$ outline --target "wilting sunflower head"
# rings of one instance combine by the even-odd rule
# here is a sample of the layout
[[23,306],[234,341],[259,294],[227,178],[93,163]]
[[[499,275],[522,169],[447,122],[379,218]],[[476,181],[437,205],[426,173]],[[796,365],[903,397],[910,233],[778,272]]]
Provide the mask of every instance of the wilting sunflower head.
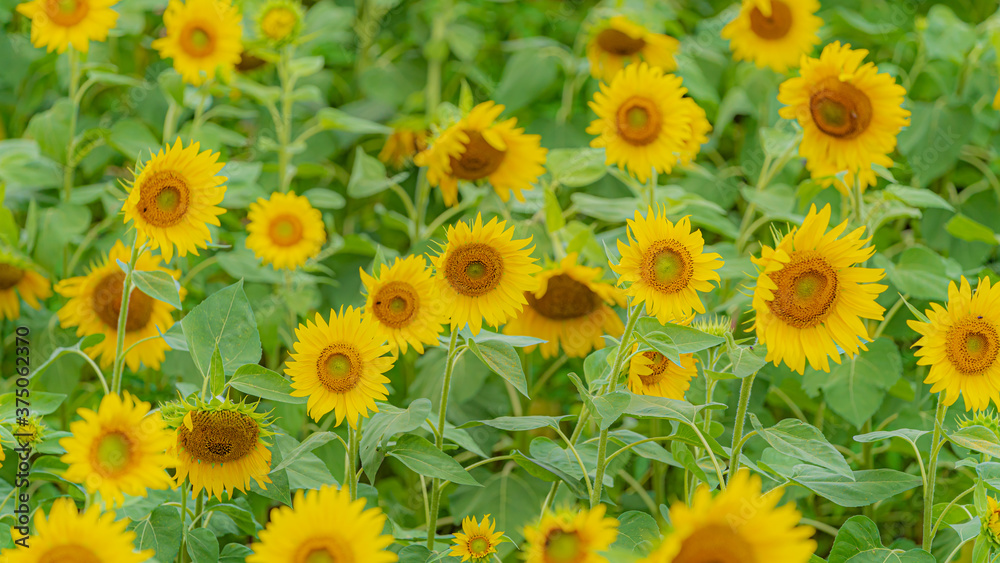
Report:
[[276,269],[292,269],[299,268],[319,253],[326,239],[326,234],[321,212],[313,207],[305,196],[275,192],[266,200],[262,198],[249,205],[246,246],[261,260]]
[[258,35],[274,46],[281,46],[295,41],[301,32],[304,16],[301,4],[296,0],[270,0],[259,10],[256,21]]
[[197,86],[220,75],[226,79],[240,59],[243,49],[241,15],[230,0],[170,0],[163,17],[167,35],[153,41],[152,46],[159,51],[161,58],[172,58],[174,67],[187,83]]
[[20,306],[19,295],[32,309],[39,309],[41,305],[40,299],[46,299],[52,295],[51,285],[48,279],[35,271],[35,267],[28,261],[4,250],[0,250],[0,320],[8,319],[15,320],[20,317]]
[[674,56],[679,51],[680,42],[674,38],[663,34],[655,33],[623,16],[618,15],[600,22],[590,30],[590,38],[586,49],[592,77],[608,83],[627,65],[644,61],[651,66],[668,72],[678,68]]
[[424,354],[424,346],[436,344],[443,325],[448,319],[448,311],[440,296],[440,286],[432,279],[432,272],[423,256],[409,256],[401,259],[397,257],[392,265],[382,264],[376,278],[361,270],[360,276],[367,293],[364,316],[378,326],[388,338],[389,345],[405,353],[410,345],[420,354]]
[[475,517],[466,516],[462,522],[462,532],[455,532],[454,544],[451,548],[450,556],[461,557],[463,562],[471,560],[478,563],[489,559],[490,555],[496,553],[497,546],[504,541],[503,532],[495,532],[496,521],[490,521],[490,515],[486,514],[480,523]]
[[14,425],[12,429],[14,434],[15,440],[22,445],[28,445],[33,448],[43,441],[48,433],[48,429],[41,416],[33,416],[26,418],[18,418],[19,423]]
[[821,6],[817,0],[743,0],[739,15],[722,29],[722,37],[729,40],[734,59],[752,61],[759,67],[769,67],[781,73],[798,65],[802,57],[811,53],[814,46],[820,42],[818,31],[824,21],[815,15]]
[[419,153],[426,149],[429,135],[429,130],[422,119],[406,119],[397,123],[393,127],[393,131],[387,138],[378,156],[379,160],[398,169],[407,165]]
[[987,496],[987,512],[980,515],[982,534],[992,545],[995,549],[1000,548],[1000,503],[993,496]]
[[564,509],[554,512],[547,512],[536,525],[526,527],[524,531],[526,557],[527,563],[607,563],[609,559],[599,554],[607,549],[618,537],[618,520],[604,516],[607,508],[602,503],[594,508],[577,510]]
[[17,11],[31,20],[31,42],[36,47],[46,47],[48,52],[64,53],[71,45],[75,50],[85,53],[89,51],[89,41],[106,41],[109,32],[116,24],[119,14],[112,7],[119,0],[31,0],[17,5]]

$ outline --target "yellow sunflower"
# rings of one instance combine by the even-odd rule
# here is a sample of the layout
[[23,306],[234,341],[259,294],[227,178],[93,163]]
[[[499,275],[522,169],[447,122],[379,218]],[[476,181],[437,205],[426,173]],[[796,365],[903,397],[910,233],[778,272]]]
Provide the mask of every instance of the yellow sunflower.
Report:
[[706,313],[698,293],[713,290],[712,281],[720,282],[720,276],[715,271],[723,266],[720,254],[704,252],[704,241],[700,230],[692,230],[689,218],[685,217],[675,224],[666,218],[666,210],[649,208],[645,218],[636,212],[633,220],[628,220],[629,242],[618,241],[618,249],[621,255],[619,263],[610,265],[619,276],[619,284],[629,283],[626,293],[638,303],[646,302],[646,313],[665,323],[673,319],[690,317],[693,311]]
[[[853,50],[848,46],[835,42],[826,46],[818,59],[803,57],[799,77],[789,79],[780,86],[778,100],[786,106],[780,109],[781,117],[798,120],[804,131],[798,154],[807,159],[807,166],[813,177],[825,185],[835,184],[841,191],[854,184],[857,174],[862,189],[875,184],[877,180],[871,165],[892,166],[890,153],[894,151],[900,129],[908,125],[910,112],[902,107],[906,91],[887,73],[879,73],[874,63],[861,63],[868,53],[865,49]],[[835,175],[843,171],[848,172],[843,182],[836,181]]]
[[454,544],[451,548],[450,556],[461,557],[463,563],[470,560],[477,562],[485,560],[492,554],[497,553],[496,547],[503,541],[503,532],[495,532],[496,521],[490,521],[490,515],[486,514],[481,523],[474,517],[465,517],[462,522],[463,531],[455,533]]
[[424,346],[436,344],[444,322],[448,321],[448,313],[445,304],[441,299],[439,286],[432,278],[432,272],[423,256],[410,256],[401,259],[397,257],[392,265],[382,264],[376,278],[361,270],[360,275],[367,293],[364,315],[380,328],[388,338],[390,347],[405,353],[410,345],[420,354],[424,354]]
[[48,434],[48,429],[44,422],[42,416],[37,415],[24,418],[18,418],[19,423],[13,426],[14,437],[22,444],[27,444],[33,447],[45,440]]
[[211,236],[206,224],[221,225],[218,216],[226,211],[217,206],[224,198],[226,177],[217,175],[225,163],[218,162],[219,154],[208,150],[199,153],[200,144],[196,142],[184,148],[179,137],[176,144],[155,154],[135,173],[136,178],[130,187],[130,193],[123,206],[124,222],[134,221],[140,244],[149,239],[152,248],[160,248],[166,262],[172,259],[175,245],[179,256],[186,256],[188,252],[198,255],[198,248],[207,248],[206,242]]
[[25,301],[27,305],[36,310],[40,308],[40,299],[46,299],[52,295],[52,291],[49,280],[35,271],[29,263],[5,252],[0,251],[0,320],[17,320],[20,316],[20,304],[18,296]]
[[[663,397],[683,401],[685,393],[689,388],[691,379],[699,374],[696,366],[697,360],[692,353],[680,355],[681,365],[676,364],[655,350],[648,350],[631,356],[628,375],[628,386],[631,392],[637,395],[645,395]],[[687,326],[694,315],[676,323]],[[639,350],[637,343],[632,352]]]
[[981,516],[981,530],[987,537],[995,547],[1000,546],[1000,503],[993,496],[987,496],[988,508],[987,513]]
[[306,197],[290,193],[274,192],[268,201],[262,198],[249,205],[246,245],[259,259],[277,269],[293,269],[303,266],[310,258],[314,258],[320,251],[326,239],[326,234],[321,212],[313,207]]
[[393,132],[387,138],[378,156],[381,161],[396,168],[402,168],[413,159],[415,155],[427,148],[428,131],[425,127],[412,120],[395,125]]
[[32,20],[31,31],[31,42],[36,47],[46,47],[48,52],[56,51],[61,54],[71,46],[76,50],[85,53],[89,51],[89,41],[105,41],[110,30],[115,26],[119,15],[112,7],[119,0],[31,0],[17,5],[17,12]]
[[214,79],[217,73],[226,79],[240,61],[243,49],[241,16],[237,8],[228,0],[170,0],[163,17],[166,35],[153,41],[151,46],[157,50],[162,58],[172,58],[175,70],[181,75],[184,81],[195,86],[200,86],[204,81]]
[[132,496],[146,496],[148,489],[166,489],[172,485],[172,479],[164,469],[174,465],[173,459],[167,452],[174,435],[165,425],[158,412],[150,413],[150,404],[139,400],[125,392],[122,397],[113,393],[105,396],[96,412],[85,408],[79,409],[78,414],[84,419],[70,424],[71,436],[61,439],[59,443],[67,451],[60,460],[69,466],[64,475],[67,480],[84,484],[90,493],[99,492],[104,500],[114,506],[121,506],[124,501],[123,493]]
[[[129,263],[131,250],[117,240],[105,260],[92,265],[87,275],[62,280],[56,286],[56,292],[70,299],[57,313],[63,328],[76,327],[77,337],[103,333],[106,339],[85,350],[92,358],[99,359],[102,367],[110,366],[115,359],[118,323],[125,275],[117,262]],[[125,350],[141,340],[166,332],[173,324],[173,306],[149,296],[137,288],[133,288],[130,298],[125,328]],[[137,344],[125,357],[126,365],[134,372],[139,370],[141,363],[152,369],[158,369],[170,347],[163,338],[156,338]],[[179,280],[180,271],[163,268],[161,257],[144,253],[137,258],[135,271],[161,271]],[[181,288],[181,297],[186,292]]]
[[934,302],[926,312],[929,323],[912,320],[908,321],[909,326],[922,336],[914,345],[917,349],[918,365],[929,365],[930,369],[924,382],[932,385],[931,392],[944,392],[944,403],[952,405],[961,393],[967,410],[983,411],[987,408],[991,399],[1000,406],[1000,293],[1000,284],[991,285],[989,278],[981,278],[974,293],[968,281],[963,275],[960,287],[953,282],[949,284],[947,309]]
[[297,491],[292,506],[281,506],[272,510],[266,528],[259,533],[260,541],[252,544],[253,554],[247,556],[246,563],[307,563],[318,562],[394,563],[398,560],[397,555],[385,549],[393,542],[393,536],[382,534],[387,518],[377,506],[365,510],[366,501],[362,499],[351,501],[348,490],[325,486],[317,490]]
[[301,31],[304,16],[301,4],[295,0],[270,0],[258,11],[257,26],[259,36],[278,46],[287,44],[295,40]]
[[591,75],[597,79],[608,82],[627,65],[644,61],[651,66],[670,72],[678,67],[674,58],[679,49],[679,41],[673,37],[653,32],[623,16],[618,15],[604,21],[592,28],[591,35],[587,48],[587,57],[590,63]]
[[590,142],[592,147],[606,149],[606,164],[616,164],[623,170],[627,170],[641,182],[646,182],[654,170],[668,174],[679,161],[690,162],[707,139],[706,134],[710,129],[703,110],[691,98],[685,97],[686,91],[679,76],[663,73],[662,69],[641,63],[630,65],[616,75],[609,85],[602,83],[590,106],[598,117],[587,129],[587,133],[598,136]]
[[567,509],[545,514],[537,525],[526,527],[524,531],[527,563],[608,563],[608,559],[598,553],[605,551],[617,539],[619,522],[613,518],[605,517],[606,507],[602,504],[590,510],[571,511]]
[[431,185],[441,188],[446,206],[457,205],[458,181],[487,181],[504,202],[509,201],[512,191],[517,201],[525,201],[521,191],[533,189],[532,185],[544,171],[547,149],[541,147],[541,136],[524,134],[524,128],[518,128],[516,117],[496,122],[505,107],[490,101],[476,105],[462,120],[443,131],[427,150],[416,155],[415,164],[427,167],[427,177]]
[[743,0],[739,15],[722,29],[722,38],[728,39],[735,59],[752,61],[759,67],[769,67],[780,73],[798,65],[802,56],[810,54],[819,41],[818,31],[824,21],[815,15],[821,6],[817,0]]
[[285,372],[292,379],[293,397],[308,397],[308,413],[315,420],[334,410],[338,426],[346,418],[352,428],[356,427],[359,416],[368,417],[370,412],[379,412],[375,400],[383,400],[389,395],[385,384],[390,380],[383,374],[393,367],[394,359],[385,355],[392,350],[386,343],[386,336],[378,325],[368,317],[363,317],[360,309],[349,307],[337,314],[333,310],[328,324],[318,312],[314,322],[308,321],[296,329],[296,344]]
[[758,340],[767,346],[766,360],[778,365],[781,361],[802,375],[807,361],[813,369],[829,371],[829,358],[840,364],[838,347],[851,357],[866,349],[864,342],[870,339],[862,318],[881,320],[884,308],[875,301],[886,286],[875,283],[884,277],[883,270],[857,266],[874,255],[875,247],[864,247],[870,239],[863,239],[864,226],[842,236],[847,226],[847,220],[827,232],[831,210],[829,204],[818,212],[813,204],[801,227],[794,229],[781,239],[774,248],[763,245],[761,258],[752,258],[760,270],[752,301],[755,314],[753,324]]
[[451,314],[451,330],[459,330],[468,325],[473,335],[480,334],[483,322],[496,327],[516,316],[527,302],[526,292],[533,292],[539,288],[539,281],[533,276],[541,269],[531,256],[534,247],[525,248],[532,239],[513,239],[514,228],[506,229],[506,223],[495,218],[484,225],[479,214],[472,225],[461,221],[449,227],[446,244],[439,255],[431,258],[447,309]]
[[[623,323],[611,306],[625,306],[624,294],[613,285],[602,281],[603,269],[577,265],[577,253],[570,253],[555,266],[535,276],[541,285],[537,290],[525,292],[527,304],[518,316],[508,321],[504,329],[505,334],[529,336],[545,340],[540,346],[542,357],[547,358],[557,355],[560,345],[568,357],[585,357],[590,351],[605,347],[604,334],[619,337],[624,329]],[[524,348],[526,352],[533,351],[533,347]]]

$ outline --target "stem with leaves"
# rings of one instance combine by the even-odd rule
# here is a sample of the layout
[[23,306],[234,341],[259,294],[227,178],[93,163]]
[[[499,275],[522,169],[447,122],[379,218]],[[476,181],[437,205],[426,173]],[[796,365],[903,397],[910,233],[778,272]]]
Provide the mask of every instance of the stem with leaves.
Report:
[[[436,436],[436,449],[443,451],[444,443],[447,407],[454,365],[457,354],[457,342],[458,330],[453,326],[451,333],[445,371],[445,376],[442,385],[442,393],[439,408],[439,415]],[[440,485],[440,479],[436,478],[432,481],[431,494],[431,501],[429,517],[427,528],[427,548],[433,552],[436,533],[438,515],[442,493]]]
[[289,190],[292,178],[288,171],[291,160],[290,143],[291,145],[292,125],[293,93],[297,77],[290,71],[291,47],[287,47],[282,50],[278,67],[278,71],[281,84],[281,119],[277,129],[279,144],[279,159],[278,168],[280,192],[285,193]]
[[732,450],[729,473],[729,479],[730,481],[739,469],[741,452],[745,441],[743,437],[745,421],[751,394],[752,386],[757,373],[754,373],[744,378],[742,382],[733,435]]
[[76,140],[76,133],[80,103],[79,89],[81,76],[78,52],[71,45],[68,49],[68,56],[70,72],[69,97],[72,107],[71,111],[65,160],[63,190],[63,201],[69,201],[74,182],[75,170],[75,161],[74,156]]
[[944,421],[947,411],[947,406],[944,401],[944,394],[939,394],[938,403],[936,411],[931,447],[931,451],[927,471],[927,480],[924,488],[923,509],[923,539],[922,546],[925,551],[931,552],[934,536],[932,527],[934,494],[936,481],[936,473],[939,453],[945,442],[942,438]]
[[111,389],[115,393],[120,393],[125,362],[124,348],[128,313],[132,287],[133,271],[139,257],[145,248],[138,245],[138,231],[132,241],[133,242],[127,271],[124,278],[122,296],[117,329],[116,353],[113,368]]

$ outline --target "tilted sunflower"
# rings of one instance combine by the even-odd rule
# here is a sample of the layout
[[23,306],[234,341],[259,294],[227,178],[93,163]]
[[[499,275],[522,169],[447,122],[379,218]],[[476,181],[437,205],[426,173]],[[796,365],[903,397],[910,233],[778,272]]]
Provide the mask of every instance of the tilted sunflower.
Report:
[[752,61],[759,67],[769,67],[780,73],[799,65],[803,55],[808,55],[820,41],[818,32],[824,21],[816,15],[821,5],[817,0],[743,0],[739,15],[722,29],[722,38],[730,40],[730,47],[736,60]]
[[401,259],[397,257],[392,265],[382,264],[376,278],[361,270],[360,276],[367,293],[364,316],[380,327],[387,337],[391,347],[403,353],[411,346],[420,354],[424,354],[424,346],[436,344],[443,325],[449,319],[445,304],[441,299],[439,285],[432,279],[432,272],[423,256],[409,256]]
[[269,0],[258,12],[256,20],[258,35],[277,47],[294,41],[301,32],[304,17],[302,5],[296,0]]
[[[590,351],[605,347],[604,334],[619,337],[625,328],[613,305],[625,306],[625,295],[612,284],[602,281],[603,269],[577,265],[578,254],[572,252],[555,265],[535,276],[540,284],[538,290],[525,292],[527,303],[519,315],[508,321],[504,328],[504,334],[528,336],[546,340],[539,345],[543,358],[557,356],[560,346],[568,357],[585,357]],[[532,346],[525,348],[525,353],[534,350]]]
[[665,210],[649,208],[644,218],[637,210],[633,219],[628,220],[628,244],[618,240],[618,247],[621,257],[618,264],[611,264],[612,269],[619,275],[619,284],[629,284],[626,293],[638,303],[646,303],[646,313],[657,318],[662,323],[691,316],[692,312],[705,313],[705,308],[698,293],[713,290],[712,281],[720,282],[720,276],[715,271],[723,266],[720,254],[704,252],[704,241],[700,230],[692,230],[689,218],[685,217],[675,224],[667,219]]
[[[689,388],[691,379],[699,375],[696,365],[697,361],[693,353],[680,354],[680,365],[676,364],[655,350],[649,350],[631,356],[630,361],[627,384],[631,392],[637,395],[644,395],[662,397],[678,400],[683,400],[686,392]],[[675,324],[689,325],[693,315],[681,320]],[[638,351],[638,343],[632,350]]]
[[259,534],[260,541],[252,544],[253,554],[247,556],[246,563],[300,563],[323,562],[394,563],[399,559],[396,554],[385,549],[393,542],[393,536],[382,534],[387,518],[377,506],[365,510],[366,499],[351,500],[348,490],[325,486],[317,490],[297,491],[292,506],[281,506],[272,510],[268,524]]
[[606,507],[601,504],[594,508],[575,511],[567,509],[545,513],[537,525],[526,527],[524,531],[526,559],[526,563],[608,563],[608,559],[599,553],[607,550],[617,538],[619,521],[605,516]]
[[226,189],[226,178],[217,174],[225,165],[218,161],[220,155],[209,150],[199,152],[200,145],[196,142],[184,148],[179,137],[176,144],[152,156],[135,174],[136,178],[129,188],[129,195],[123,206],[125,224],[133,220],[137,232],[137,244],[150,240],[151,248],[160,248],[165,261],[169,263],[173,257],[175,245],[179,256],[186,256],[188,252],[198,255],[198,248],[207,248],[206,242],[211,237],[207,224],[220,225],[218,217],[226,211],[217,205],[222,202]]
[[170,0],[163,17],[166,35],[153,41],[151,46],[157,50],[162,58],[172,58],[174,67],[186,83],[197,86],[220,75],[226,79],[240,61],[243,49],[241,16],[238,9],[228,0]]
[[541,136],[524,134],[524,129],[517,127],[516,117],[497,122],[505,107],[489,101],[477,105],[464,118],[441,133],[428,149],[416,155],[415,162],[418,166],[426,166],[428,182],[441,189],[445,204],[449,206],[457,205],[458,181],[487,181],[505,203],[509,200],[512,192],[518,201],[525,201],[521,192],[533,189],[532,185],[544,171],[547,149],[541,147]]
[[262,198],[249,205],[246,245],[260,260],[276,269],[294,269],[302,266],[319,253],[326,239],[326,234],[321,212],[313,207],[306,197],[292,193],[275,192],[266,200]]
[[71,436],[61,439],[59,443],[67,451],[60,460],[68,465],[64,476],[67,480],[83,484],[90,493],[99,492],[104,501],[113,506],[122,506],[125,494],[132,496],[146,496],[148,489],[167,489],[174,483],[164,469],[174,466],[174,459],[166,451],[171,447],[174,434],[166,426],[158,412],[150,413],[150,405],[125,392],[121,397],[114,393],[104,396],[96,412],[82,407],[77,412],[84,419],[70,424]]
[[106,41],[109,32],[116,24],[119,14],[112,8],[119,0],[31,0],[17,5],[18,12],[31,20],[31,42],[36,47],[46,47],[48,52],[64,53],[71,46],[76,50],[84,53],[88,52],[90,41]]
[[527,303],[526,293],[539,289],[539,281],[533,276],[541,269],[531,256],[534,247],[525,248],[532,239],[513,239],[514,228],[506,229],[506,223],[494,218],[484,225],[480,214],[472,225],[460,221],[448,228],[447,241],[439,255],[431,257],[443,299],[451,316],[450,322],[452,330],[459,330],[468,325],[473,335],[479,334],[484,321],[495,328],[517,315]]
[[334,411],[338,425],[346,419],[352,428],[357,426],[359,416],[368,417],[370,412],[379,412],[374,400],[383,400],[389,395],[385,384],[390,380],[383,374],[393,367],[394,359],[387,355],[392,349],[386,343],[386,336],[378,325],[368,317],[363,317],[361,309],[348,307],[337,313],[333,310],[327,323],[318,312],[314,321],[307,321],[296,329],[296,342],[285,372],[292,379],[293,397],[308,397],[307,409],[310,416],[317,421],[330,411]]
[[51,285],[48,279],[36,272],[34,268],[30,263],[4,251],[0,251],[0,320],[17,320],[20,316],[20,304],[18,296],[25,301],[27,305],[36,310],[40,308],[40,299],[46,299],[52,295]]
[[450,556],[461,557],[463,563],[470,560],[477,562],[487,560],[491,554],[497,553],[496,547],[503,542],[503,532],[495,532],[496,521],[490,521],[490,515],[486,514],[480,523],[476,517],[466,516],[462,522],[462,532],[455,532],[454,544],[451,548]]
[[[909,124],[910,112],[902,107],[906,91],[888,73],[879,73],[874,63],[861,64],[869,51],[862,49],[854,50],[835,41],[824,48],[819,58],[803,57],[799,77],[789,79],[780,85],[778,101],[786,105],[778,111],[783,118],[797,120],[804,130],[798,154],[807,159],[807,167],[814,178],[824,185],[833,185],[842,191],[854,185],[856,174],[862,189],[876,184],[877,179],[871,165],[892,166],[890,155],[896,148],[898,131]],[[833,176],[843,171],[847,172],[842,183]]]
[[763,245],[761,257],[752,259],[760,271],[754,291],[752,304],[755,311],[753,327],[760,342],[767,345],[767,360],[777,365],[783,361],[791,369],[802,374],[807,361],[813,369],[829,371],[829,358],[840,364],[839,346],[850,358],[867,348],[864,343],[870,339],[862,318],[880,320],[885,309],[875,301],[886,286],[875,283],[884,277],[883,270],[857,266],[874,255],[875,247],[865,247],[870,239],[863,239],[864,226],[842,236],[847,227],[847,220],[827,232],[831,211],[829,204],[818,212],[813,204],[801,226],[785,235],[773,248]]
[[597,79],[608,82],[627,65],[644,61],[650,65],[670,72],[678,67],[674,57],[680,46],[679,40],[664,34],[655,33],[619,14],[601,22],[591,28],[587,51],[591,75]]
[[415,155],[426,149],[429,133],[426,127],[421,121],[414,119],[408,119],[394,125],[392,133],[387,137],[384,145],[378,155],[379,160],[398,169],[403,167],[413,160]]

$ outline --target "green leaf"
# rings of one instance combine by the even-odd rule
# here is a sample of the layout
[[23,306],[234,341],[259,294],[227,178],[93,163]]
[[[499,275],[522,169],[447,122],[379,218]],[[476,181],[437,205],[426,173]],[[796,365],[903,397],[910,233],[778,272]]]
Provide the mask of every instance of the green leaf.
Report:
[[868,344],[869,350],[861,353],[853,358],[844,358],[841,364],[832,366],[829,374],[810,369],[806,373],[804,384],[819,381],[829,408],[852,424],[855,428],[859,428],[878,411],[888,390],[898,381],[902,372],[902,360],[897,347],[892,341],[886,338],[880,338]]
[[962,147],[968,143],[976,129],[976,119],[969,107],[950,107],[945,103],[912,101],[908,105],[912,113],[910,125],[901,131],[898,136],[900,152],[906,157],[914,176],[914,187],[925,188],[933,181],[953,168],[959,157]]
[[503,530],[517,541],[522,537],[520,532],[524,526],[537,521],[538,515],[536,511],[525,510],[525,507],[541,506],[542,501],[551,486],[547,483],[531,477],[522,470],[500,472],[484,478],[483,487],[473,488],[461,488],[450,497],[451,514],[459,515],[490,514],[496,519],[496,530]]
[[231,503],[217,503],[219,504],[209,505],[205,508],[206,512],[219,512],[226,515],[234,521],[238,527],[240,531],[248,535],[255,535],[262,527],[255,519],[253,513],[246,507]]
[[935,558],[925,551],[918,549],[907,551],[886,548],[882,545],[881,534],[876,524],[864,516],[853,516],[839,529],[828,559],[829,563],[902,563],[935,563]]
[[933,208],[944,209],[950,211],[954,211],[954,207],[940,196],[932,191],[894,184],[887,187],[884,191],[899,200],[909,205],[922,208]]
[[244,563],[248,556],[254,552],[246,545],[234,543],[230,543],[224,547],[220,555],[219,563]]
[[[184,85],[183,78],[171,67],[169,67],[156,78],[161,90],[166,98],[172,99],[177,106],[182,107],[184,102]],[[167,141],[173,142],[172,138]]]
[[393,129],[387,126],[348,114],[338,109],[332,108],[323,108],[318,112],[316,116],[321,127],[328,130],[337,130],[360,134],[381,134],[388,135],[392,133]]
[[654,332],[647,335],[636,333],[638,339],[671,362],[680,366],[682,362],[680,356],[679,351],[669,336],[661,332]]
[[871,505],[921,485],[921,477],[889,469],[882,469],[855,471],[852,480],[819,467],[808,465],[799,465],[789,478],[817,494],[843,507],[859,507]]
[[993,245],[998,245],[998,239],[996,233],[989,227],[961,213],[957,213],[946,223],[945,228],[948,233],[962,240],[973,242],[984,242]]
[[918,299],[943,300],[947,298],[947,289],[950,279],[957,278],[961,271],[960,267],[947,260],[934,251],[924,246],[917,245],[907,249],[900,254],[896,264],[893,264],[878,254],[875,259],[876,265],[886,269],[890,281],[903,293]]
[[457,484],[476,486],[481,486],[479,482],[451,457],[437,449],[433,444],[421,437],[410,434],[401,437],[388,451],[388,455],[400,460],[406,466],[418,474],[447,480]]
[[958,429],[949,435],[949,439],[957,445],[980,453],[984,453],[995,458],[1000,458],[1000,438],[991,430],[983,426],[976,425]]
[[370,420],[365,424],[360,443],[359,450],[362,466],[372,483],[385,455],[385,447],[391,438],[398,434],[412,431],[421,427],[430,414],[431,404],[427,398],[420,398],[415,400],[404,410],[389,404],[379,404],[379,412],[372,415]]
[[[28,399],[30,403],[29,411],[31,415],[46,415],[55,412],[62,404],[66,400],[67,395],[36,390],[32,390]],[[24,402],[18,403],[15,393],[12,392],[0,395],[0,421],[12,421],[18,417],[17,408],[25,408]]]
[[321,209],[343,209],[346,205],[346,199],[339,193],[330,188],[313,188],[301,194],[307,198],[312,206]]
[[369,155],[360,147],[356,147],[354,163],[347,189],[348,197],[358,199],[373,196],[387,189],[406,178],[406,172],[388,179],[385,165],[376,158]]
[[202,374],[207,374],[211,359],[217,347],[220,352],[225,373],[233,373],[237,367],[258,362],[262,352],[260,339],[254,314],[243,288],[242,280],[209,296],[200,304],[192,309],[181,321],[185,337],[195,365]]
[[550,233],[558,231],[566,226],[565,219],[557,197],[551,188],[546,186],[544,190],[544,203],[545,219],[547,228]]
[[719,404],[706,405],[697,407],[685,401],[671,399],[664,397],[637,395],[631,395],[630,403],[625,413],[633,416],[647,418],[660,418],[688,423],[693,423],[696,413],[702,409],[708,407],[717,408]]
[[180,286],[179,282],[168,273],[160,270],[154,271],[145,271],[135,270],[132,279],[136,287],[141,291],[150,297],[166,303],[177,309],[182,309],[180,296],[179,292]]
[[115,122],[112,126],[107,141],[110,146],[119,152],[132,162],[149,158],[152,152],[160,147],[160,140],[155,137],[147,125],[135,118],[127,118]]
[[113,72],[100,71],[96,70],[92,70],[87,73],[88,78],[94,80],[99,83],[113,85],[126,86],[136,88],[144,88],[146,85],[145,81],[137,78],[127,76]]
[[193,563],[217,563],[220,558],[220,553],[218,540],[213,532],[206,528],[196,528],[188,533],[187,542],[187,551]]
[[659,527],[653,517],[645,512],[637,511],[627,511],[618,516],[619,523],[617,539],[611,548],[619,548],[633,553],[643,545],[651,545],[659,541],[660,535]]
[[607,172],[604,149],[586,148],[576,148],[572,149],[553,149],[548,152],[546,163],[546,167],[555,184],[573,188],[589,186],[604,177]]
[[211,358],[208,375],[211,392],[213,396],[219,396],[225,388],[225,374],[223,368],[222,359],[217,346]]
[[655,332],[661,332],[669,338],[673,346],[682,354],[698,352],[721,344],[725,342],[724,338],[703,332],[694,328],[673,323],[660,324],[656,318],[646,317],[637,321],[636,332],[643,334],[649,334]]
[[631,401],[631,395],[623,391],[615,391],[602,395],[594,396],[592,400],[595,409],[594,418],[599,421],[599,428],[604,431],[617,421],[630,405]]
[[301,57],[290,61],[288,68],[290,73],[297,78],[304,78],[315,74],[324,68],[325,61],[322,56],[310,56],[308,57]]
[[734,376],[741,379],[756,373],[766,365],[764,345],[752,346],[743,346],[735,344],[731,339],[727,343],[727,350],[731,365],[731,371]]
[[507,416],[484,420],[474,421],[461,425],[460,428],[465,428],[483,425],[502,430],[513,431],[527,431],[545,427],[559,429],[559,420],[566,417],[532,416],[521,416],[519,417]]
[[84,357],[89,358],[85,350],[101,342],[105,339],[105,335],[101,334],[92,334],[81,339],[71,346],[67,347],[59,347],[53,350],[48,359],[40,365],[31,371],[31,378],[37,379],[54,364],[54,362],[64,355],[69,354],[76,354]]
[[909,302],[906,298],[901,295],[900,294],[900,298],[916,319],[924,323],[928,323],[930,322],[926,315],[917,309],[912,305]]
[[168,506],[159,506],[153,510],[149,517],[130,526],[136,534],[134,542],[136,548],[143,550],[152,549],[159,561],[174,561],[180,548],[182,525],[179,511],[176,507]]
[[229,386],[247,394],[261,398],[285,403],[302,404],[307,402],[308,397],[295,397],[290,395],[294,390],[289,381],[279,374],[257,364],[246,364],[238,368],[228,383]]
[[759,436],[769,443],[774,449],[783,454],[828,469],[834,473],[850,480],[854,479],[853,472],[843,455],[828,441],[820,430],[813,426],[796,419],[786,419],[769,428],[763,428],[755,415],[750,412],[749,417]]
[[323,445],[338,438],[334,432],[315,432],[291,451],[286,454],[279,464],[272,467],[269,473],[273,474],[287,468],[294,462],[306,454]]
[[513,54],[506,62],[504,70],[493,96],[497,103],[506,105],[506,112],[513,112],[528,105],[553,85],[558,77],[558,65],[556,59],[535,50],[526,49]]
[[507,381],[524,396],[528,398],[528,392],[526,378],[522,368],[518,354],[510,344],[499,340],[488,340],[482,341],[466,340],[466,344],[471,351],[492,370]]
[[[565,483],[573,494],[580,497],[586,497],[588,493],[582,482],[582,473],[578,465],[572,466],[576,470],[571,473],[565,471],[565,463],[561,466],[551,460],[526,455],[515,449],[512,453],[513,460],[520,467],[536,478],[549,482],[561,481]],[[559,450],[558,445],[554,449]],[[574,459],[572,463],[578,463]]]
[[909,442],[914,443],[921,437],[931,432],[929,431],[910,429],[899,429],[890,431],[878,431],[854,436],[854,440],[861,443],[869,443],[876,442],[896,437],[901,438]]

